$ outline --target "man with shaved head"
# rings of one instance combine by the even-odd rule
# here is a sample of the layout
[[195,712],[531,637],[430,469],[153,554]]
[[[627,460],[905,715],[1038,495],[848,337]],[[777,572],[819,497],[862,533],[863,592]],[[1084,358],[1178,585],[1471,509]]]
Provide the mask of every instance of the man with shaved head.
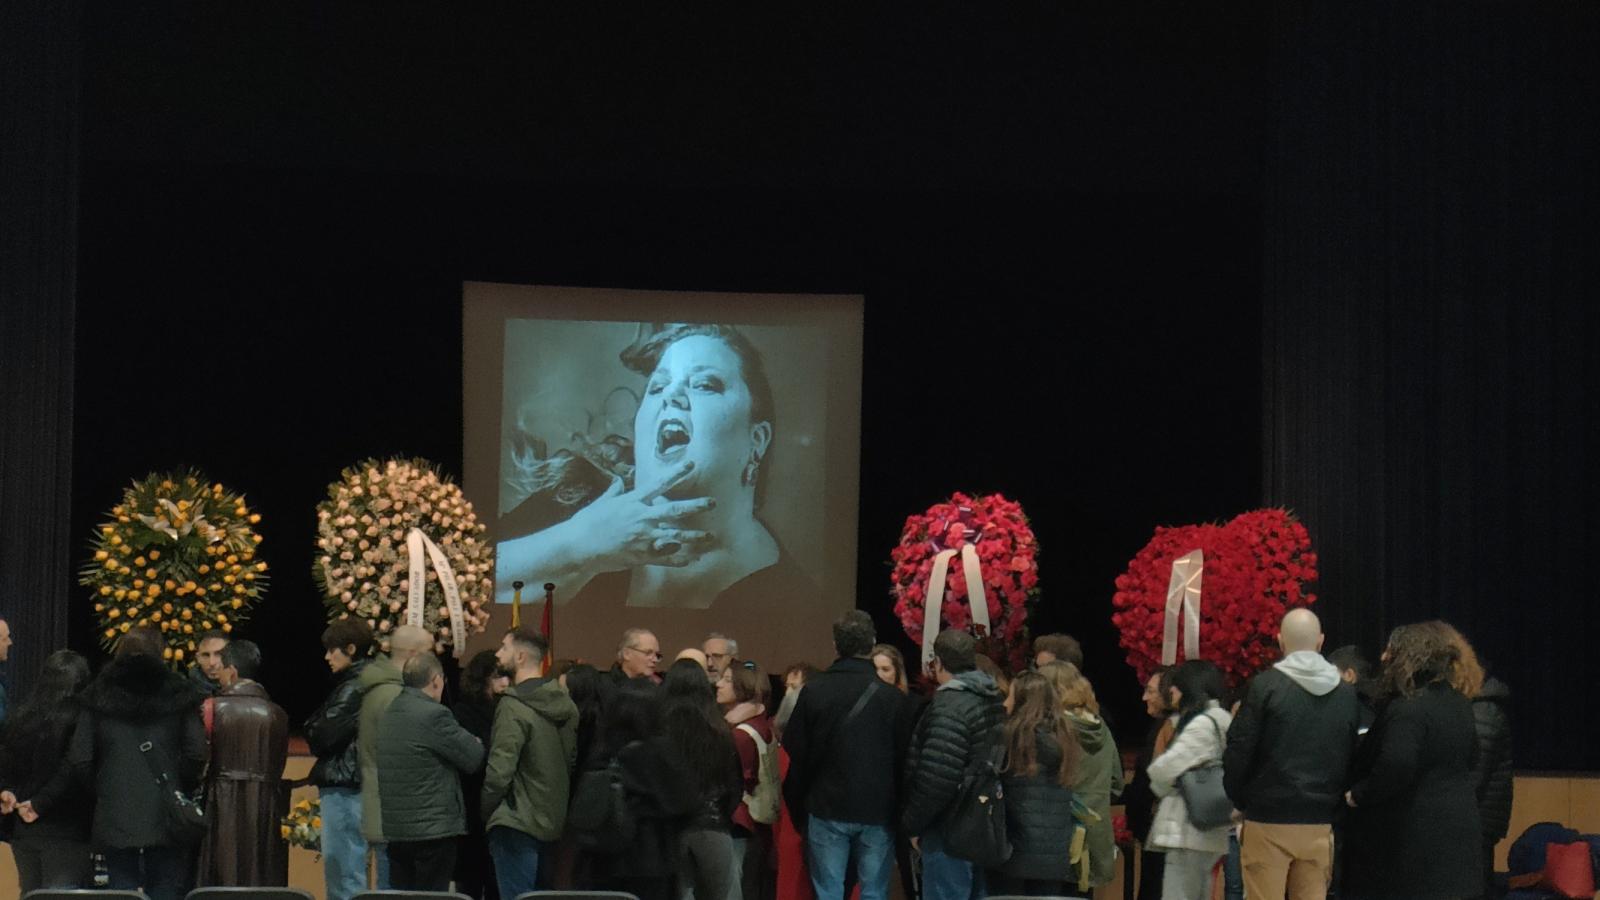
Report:
[[1240,833],[1240,854],[1246,894],[1254,900],[1325,898],[1332,870],[1333,850],[1332,822],[1346,788],[1360,720],[1360,704],[1355,690],[1320,653],[1323,637],[1319,620],[1309,609],[1292,609],[1281,621],[1278,637],[1285,658],[1255,677],[1229,730],[1223,783],[1229,797],[1245,817]]
[[363,835],[376,855],[380,891],[390,888],[388,859],[385,846],[378,778],[377,749],[380,720],[404,687],[403,670],[406,662],[434,648],[433,637],[425,630],[417,626],[401,625],[388,638],[389,655],[380,657],[362,671],[359,680],[363,693],[358,723],[358,756],[360,761]]

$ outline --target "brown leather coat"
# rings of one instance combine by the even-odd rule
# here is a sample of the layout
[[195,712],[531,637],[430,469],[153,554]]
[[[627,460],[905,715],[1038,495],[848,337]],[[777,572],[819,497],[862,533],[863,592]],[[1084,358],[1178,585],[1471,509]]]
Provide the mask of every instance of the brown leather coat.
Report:
[[284,710],[269,700],[266,690],[253,681],[241,681],[215,698],[211,721],[210,760],[206,778],[206,808],[211,828],[199,855],[198,881],[201,886],[282,886],[287,884],[287,846],[280,834],[280,824],[287,812],[287,788],[282,780],[287,754],[288,720]]

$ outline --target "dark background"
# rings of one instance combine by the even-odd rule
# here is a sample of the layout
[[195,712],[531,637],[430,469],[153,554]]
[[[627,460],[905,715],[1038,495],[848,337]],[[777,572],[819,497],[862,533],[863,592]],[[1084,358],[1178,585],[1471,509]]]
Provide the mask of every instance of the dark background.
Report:
[[724,12],[344,4],[304,13],[153,3],[38,6],[28,24],[58,42],[13,63],[41,101],[7,129],[7,189],[39,217],[13,221],[0,352],[7,388],[0,476],[0,590],[19,639],[14,688],[56,632],[91,650],[86,599],[70,578],[94,522],[132,476],[189,463],[246,494],[260,513],[274,587],[243,633],[267,649],[266,684],[298,719],[322,698],[321,606],[310,581],[314,505],[340,468],[368,455],[420,454],[460,472],[462,279],[669,289],[862,292],[867,296],[858,601],[895,637],[885,562],[904,518],[956,489],[1004,492],[1025,504],[1044,548],[1036,632],[1065,629],[1085,640],[1089,674],[1130,742],[1143,715],[1109,621],[1112,581],[1158,525],[1221,519],[1268,501],[1300,510],[1323,559],[1322,611],[1332,644],[1360,641],[1374,657],[1389,627],[1436,615],[1458,622],[1515,690],[1519,768],[1597,769],[1580,725],[1600,716],[1583,660],[1597,632],[1586,568],[1595,551],[1595,265],[1596,9],[1574,3],[1346,4],[1134,4],[1092,13],[1056,3],[961,9]]

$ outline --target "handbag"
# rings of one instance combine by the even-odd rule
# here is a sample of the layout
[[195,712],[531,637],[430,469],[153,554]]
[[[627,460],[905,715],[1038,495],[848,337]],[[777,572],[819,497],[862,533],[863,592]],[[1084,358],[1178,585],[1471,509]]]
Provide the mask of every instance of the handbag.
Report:
[[1007,833],[1005,799],[1001,773],[1003,767],[1004,747],[996,741],[987,752],[978,754],[973,765],[963,778],[945,825],[945,849],[951,855],[985,867],[996,867],[1008,860],[1012,852]]
[[[613,758],[605,767],[582,771],[574,785],[567,818],[567,830],[580,849],[601,853],[616,853],[629,848],[635,837],[635,820],[629,810],[619,761]],[[631,748],[637,741],[626,745]]]
[[165,828],[168,836],[178,847],[191,847],[199,843],[207,834],[208,824],[204,808],[200,799],[184,792],[165,766],[157,761],[154,744],[147,739],[138,748],[146,761],[158,787]]
[[[1177,778],[1177,788],[1185,803],[1190,823],[1200,830],[1209,830],[1229,824],[1232,820],[1234,808],[1224,789],[1223,780],[1223,763],[1219,759],[1199,765],[1184,772]],[[1202,715],[1217,731],[1220,742],[1222,735],[1215,719],[1208,715]]]

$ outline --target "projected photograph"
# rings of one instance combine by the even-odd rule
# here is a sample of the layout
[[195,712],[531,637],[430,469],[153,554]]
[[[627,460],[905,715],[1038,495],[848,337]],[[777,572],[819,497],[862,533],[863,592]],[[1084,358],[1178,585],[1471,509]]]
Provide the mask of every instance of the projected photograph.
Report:
[[[557,654],[603,657],[625,627],[656,630],[668,655],[714,631],[734,636],[746,657],[759,650],[773,667],[804,657],[826,662],[829,621],[854,603],[853,586],[859,380],[859,305],[853,333],[800,304],[772,304],[764,316],[724,295],[627,292],[649,309],[649,321],[583,320],[507,309],[499,316],[498,445],[494,483],[497,602],[510,603],[514,582],[525,582],[523,601],[539,601],[546,581],[556,584],[560,619]],[[832,307],[836,298],[816,298],[819,306]],[[479,492],[469,465],[469,492]]]

